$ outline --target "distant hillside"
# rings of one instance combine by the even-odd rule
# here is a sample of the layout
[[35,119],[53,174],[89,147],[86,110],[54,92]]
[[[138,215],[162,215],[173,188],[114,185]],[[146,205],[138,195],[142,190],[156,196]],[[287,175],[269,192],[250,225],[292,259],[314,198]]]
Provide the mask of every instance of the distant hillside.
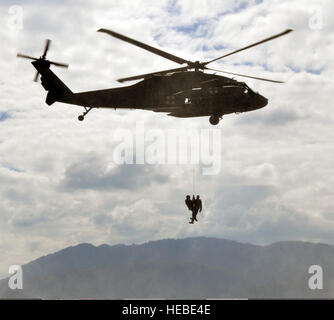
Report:
[[[89,244],[80,244],[40,258],[23,266],[24,286],[23,290],[9,291],[7,279],[0,281],[0,298],[111,298],[281,298],[334,298],[334,246],[299,242],[282,242],[263,247],[221,239],[209,238],[188,238],[176,240],[169,239],[128,246],[122,245],[111,246],[103,245],[96,247]],[[324,290],[314,290],[308,289],[308,270],[311,265],[321,265],[324,272]]]

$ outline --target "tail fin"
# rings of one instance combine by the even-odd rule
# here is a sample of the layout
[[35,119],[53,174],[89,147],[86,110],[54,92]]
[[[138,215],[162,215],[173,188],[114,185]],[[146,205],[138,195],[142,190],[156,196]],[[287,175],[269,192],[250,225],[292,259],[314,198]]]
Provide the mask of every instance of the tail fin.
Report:
[[46,104],[51,105],[57,101],[65,103],[74,104],[75,100],[74,98],[75,96],[73,92],[50,70],[50,62],[43,60],[38,60],[31,62],[36,69],[41,75],[41,83],[44,88],[48,93],[46,99]]

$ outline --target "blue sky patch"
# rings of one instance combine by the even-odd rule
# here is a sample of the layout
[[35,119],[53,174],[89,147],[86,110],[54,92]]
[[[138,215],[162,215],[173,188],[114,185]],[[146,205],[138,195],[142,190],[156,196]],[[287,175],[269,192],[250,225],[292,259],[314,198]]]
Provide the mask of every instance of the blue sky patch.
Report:
[[160,33],[158,34],[153,36],[154,40],[158,42],[162,36],[162,34]]
[[167,5],[167,10],[170,14],[175,15],[179,15],[181,14],[181,10],[180,6],[178,6],[177,0],[169,0],[168,4]]
[[254,66],[254,63],[253,63],[249,61],[244,61],[246,62],[239,63],[235,63],[232,65],[237,66],[243,65],[250,66]]
[[210,28],[210,23],[209,25],[206,21],[200,20],[198,20],[192,24],[175,27],[175,30],[178,32],[184,33],[194,38],[200,38],[208,36],[208,35]]
[[10,165],[6,165],[3,167],[11,171],[13,171],[19,173],[21,173],[25,171],[14,167]]
[[320,75],[323,69],[322,68],[318,69],[306,68],[306,72],[309,73],[317,75]]
[[241,11],[246,8],[247,8],[248,5],[247,2],[242,2],[233,10],[236,14],[237,13]]
[[294,66],[288,65],[288,68],[294,72],[297,73],[304,71],[308,72],[306,73],[310,73],[316,75],[322,74],[321,73],[323,69],[321,68],[319,69],[307,68],[304,70],[303,70],[300,68]]
[[11,117],[9,113],[5,112],[0,112],[0,122],[4,121],[10,118]]
[[292,70],[293,72],[298,73],[302,70],[300,68],[289,65],[288,64],[288,68]]
[[224,50],[228,47],[221,45],[219,45],[209,46],[205,44],[205,46],[204,44],[201,48],[202,51],[211,51],[209,50],[222,51]]

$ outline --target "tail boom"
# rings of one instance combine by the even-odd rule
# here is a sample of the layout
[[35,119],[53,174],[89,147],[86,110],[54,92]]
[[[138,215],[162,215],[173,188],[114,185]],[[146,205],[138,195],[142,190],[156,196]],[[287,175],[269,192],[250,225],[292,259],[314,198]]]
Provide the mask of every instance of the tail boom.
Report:
[[48,91],[46,102],[49,105],[51,105],[57,101],[60,102],[72,104],[76,104],[75,94],[50,70],[50,62],[41,60],[37,60],[31,63],[41,75],[41,83],[45,90]]

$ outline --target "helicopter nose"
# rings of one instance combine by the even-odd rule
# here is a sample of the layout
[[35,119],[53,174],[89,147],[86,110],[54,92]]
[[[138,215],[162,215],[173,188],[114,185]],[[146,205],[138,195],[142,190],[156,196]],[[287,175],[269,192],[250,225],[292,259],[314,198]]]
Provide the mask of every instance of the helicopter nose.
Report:
[[262,96],[263,95],[258,95],[257,98],[257,105],[260,109],[261,108],[265,107],[268,103],[268,99]]

